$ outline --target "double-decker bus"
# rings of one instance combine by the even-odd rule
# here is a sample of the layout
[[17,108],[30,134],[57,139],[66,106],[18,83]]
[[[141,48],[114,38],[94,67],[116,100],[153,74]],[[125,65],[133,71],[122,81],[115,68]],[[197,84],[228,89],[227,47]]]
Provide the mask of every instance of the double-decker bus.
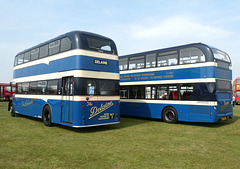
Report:
[[120,100],[119,91],[119,65],[117,51],[114,41],[106,37],[92,33],[80,31],[74,31],[62,35],[16,54],[14,65],[14,71],[13,80],[16,84],[17,90],[12,102],[8,105],[12,116],[19,115],[24,115],[39,118],[41,118],[46,126],[50,126],[54,123],[64,125],[71,127],[85,127],[101,125],[115,124],[120,122],[119,105]]
[[231,88],[232,70],[231,61],[228,55],[224,52],[216,48],[200,43],[195,43],[186,45],[151,51],[122,56],[119,58],[120,78],[120,97],[121,101],[120,108],[121,115],[134,116],[161,119],[168,123],[176,123],[177,121],[196,122],[207,122],[212,123],[221,120],[232,119],[233,113],[231,102],[232,92]]
[[237,77],[233,82],[233,95],[235,98],[235,102],[236,104],[240,104],[240,77]]
[[10,83],[0,83],[0,100],[9,101],[11,98],[12,100],[12,95],[15,93],[16,89],[15,85]]

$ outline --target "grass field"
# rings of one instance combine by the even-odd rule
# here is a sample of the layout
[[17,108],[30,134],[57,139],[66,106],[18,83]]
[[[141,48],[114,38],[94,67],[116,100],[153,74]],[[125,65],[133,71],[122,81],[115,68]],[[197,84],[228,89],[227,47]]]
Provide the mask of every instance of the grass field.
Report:
[[60,126],[48,127],[44,126],[41,120],[27,117],[19,117],[13,118],[7,110],[7,102],[0,102],[0,117],[1,121],[0,134],[0,168],[85,168],[176,168],[233,168],[240,169],[240,106],[235,106],[234,111],[234,119],[214,124],[188,123],[168,124],[156,120],[142,119],[138,119],[123,117],[121,119],[121,123],[116,125],[77,129]]

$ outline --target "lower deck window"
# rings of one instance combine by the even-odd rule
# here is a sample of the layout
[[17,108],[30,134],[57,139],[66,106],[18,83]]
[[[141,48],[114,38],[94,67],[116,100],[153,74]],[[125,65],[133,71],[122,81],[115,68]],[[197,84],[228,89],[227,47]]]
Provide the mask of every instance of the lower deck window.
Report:
[[79,78],[75,78],[74,83],[74,94],[77,95],[86,95],[105,96],[110,96],[119,95],[119,81],[117,80],[98,79]]
[[216,99],[215,92],[216,94],[216,88],[214,83],[200,84],[190,84],[170,85],[162,85],[142,86],[124,86],[120,87],[120,98],[123,99],[142,99],[161,100],[177,100],[208,101],[215,101]]
[[85,95],[106,96],[119,96],[119,80],[96,79],[80,78],[73,78],[67,83],[65,78],[61,79],[52,80],[44,81],[40,81],[21,83],[17,83],[17,94],[37,94],[58,95],[62,95],[60,94],[67,95]]

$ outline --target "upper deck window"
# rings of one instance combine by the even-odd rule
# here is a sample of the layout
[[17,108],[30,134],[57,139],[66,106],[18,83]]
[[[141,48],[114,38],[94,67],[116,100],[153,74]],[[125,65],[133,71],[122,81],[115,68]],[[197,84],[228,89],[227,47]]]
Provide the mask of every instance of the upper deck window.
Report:
[[60,49],[60,40],[56,40],[58,41],[55,41],[49,44],[49,55],[52,55],[58,53]]
[[144,62],[145,64],[144,57],[145,56],[138,56],[136,57],[130,57],[129,62],[129,70],[133,69],[137,69],[144,68]]
[[30,50],[28,53],[27,51],[24,55],[24,63],[31,61],[30,60]]
[[121,58],[123,59],[119,59],[119,70],[127,70],[128,64],[128,58]]
[[15,58],[14,65],[15,67],[18,63],[18,57],[17,56]]
[[217,59],[227,62],[230,62],[230,60],[229,56],[225,53],[216,49],[212,48],[213,54],[214,54],[214,58]]
[[39,48],[37,48],[32,50],[31,51],[31,60],[35,60],[38,59],[39,52]]
[[66,37],[62,39],[61,40],[61,49],[60,50],[61,52],[66,51],[70,49],[71,49],[71,42],[70,38]]
[[157,66],[156,65],[156,53],[151,53],[153,54],[147,54],[146,57],[146,68],[153,67]]
[[84,48],[90,50],[101,52],[103,53],[116,54],[115,49],[113,46],[113,42],[111,40],[98,38],[90,36],[83,36],[84,44]]
[[178,63],[178,58],[177,51],[169,51],[171,52],[167,52],[159,53],[158,55],[157,62],[157,66],[159,67],[164,66],[177,65]]
[[40,48],[40,53],[39,58],[45,57],[48,56],[48,45],[48,44],[41,47]]
[[205,62],[205,56],[201,50],[195,47],[191,47],[189,48],[181,49],[180,52],[180,64],[189,64],[194,63]]
[[18,63],[17,61],[18,65],[23,63],[23,60],[24,54],[19,55],[17,56],[18,60],[17,58],[18,61]]

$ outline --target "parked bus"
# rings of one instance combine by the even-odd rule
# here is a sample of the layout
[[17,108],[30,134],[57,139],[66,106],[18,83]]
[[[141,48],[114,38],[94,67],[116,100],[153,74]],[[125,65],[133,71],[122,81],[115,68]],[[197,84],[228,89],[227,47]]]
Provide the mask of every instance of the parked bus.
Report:
[[233,85],[233,95],[235,98],[235,102],[236,104],[240,104],[240,77],[238,77],[234,80]]
[[0,83],[0,100],[9,101],[11,98],[12,100],[12,95],[15,93],[16,89],[15,85],[10,83]]
[[177,121],[196,122],[208,122],[212,123],[221,120],[233,119],[233,112],[231,103],[232,91],[231,87],[232,71],[231,60],[225,52],[210,46],[200,43],[196,43],[169,48],[121,56],[119,60],[120,76],[120,97],[121,101],[120,108],[121,115],[134,116],[161,119],[168,123],[176,123]]
[[12,116],[19,115],[23,115],[41,118],[46,126],[50,126],[54,123],[72,127],[84,127],[113,124],[119,123],[120,120],[119,107],[120,98],[119,93],[119,65],[117,51],[114,41],[106,37],[88,32],[78,31],[74,31],[62,35],[21,52],[16,55],[14,65],[14,71],[13,80],[17,86],[17,90],[12,102],[8,105]]

